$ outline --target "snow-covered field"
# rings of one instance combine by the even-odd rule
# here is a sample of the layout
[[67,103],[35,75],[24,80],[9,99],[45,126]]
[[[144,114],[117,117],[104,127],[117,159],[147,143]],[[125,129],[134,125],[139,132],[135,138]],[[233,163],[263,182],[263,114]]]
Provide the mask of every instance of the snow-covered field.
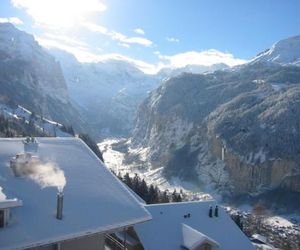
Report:
[[[181,190],[187,195],[188,200],[201,200],[212,199],[212,196],[204,192],[202,192],[200,188],[193,184],[179,180],[178,178],[173,178],[170,180],[168,180],[162,176],[163,167],[154,169],[151,169],[151,166],[147,163],[143,162],[142,165],[140,162],[127,164],[124,160],[124,153],[113,149],[112,145],[122,140],[123,139],[107,139],[98,144],[98,146],[102,153],[105,161],[105,164],[117,174],[121,172],[121,175],[128,173],[132,176],[134,176],[136,172],[140,177],[145,179],[148,184],[152,184],[158,186],[162,190],[166,190],[173,191],[175,188],[177,191]],[[137,152],[130,149],[129,150],[130,153],[139,153],[141,159],[146,152],[147,149],[143,149],[143,152]]]

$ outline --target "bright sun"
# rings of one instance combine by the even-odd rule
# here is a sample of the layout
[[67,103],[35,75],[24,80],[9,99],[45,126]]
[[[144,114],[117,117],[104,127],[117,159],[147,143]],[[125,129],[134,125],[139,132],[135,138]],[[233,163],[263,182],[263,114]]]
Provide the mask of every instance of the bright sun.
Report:
[[33,17],[36,23],[42,25],[46,25],[55,28],[69,28],[75,25],[79,22],[87,18],[91,14],[97,12],[101,12],[105,10],[106,6],[98,0],[12,0],[14,6],[19,7],[26,9],[27,13]]

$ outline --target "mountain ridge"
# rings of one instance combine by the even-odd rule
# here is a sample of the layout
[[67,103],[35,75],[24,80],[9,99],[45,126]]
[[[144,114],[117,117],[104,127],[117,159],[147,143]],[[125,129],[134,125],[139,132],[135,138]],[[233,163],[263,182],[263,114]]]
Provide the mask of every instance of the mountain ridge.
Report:
[[0,99],[3,104],[21,105],[34,112],[41,115],[68,125],[73,124],[78,129],[82,128],[83,123],[78,112],[72,106],[70,102],[67,86],[59,64],[54,57],[50,55],[34,40],[33,36],[17,29],[12,24],[0,24],[0,52],[1,56],[0,61],[0,86],[1,90]]
[[298,36],[293,36],[279,41],[275,43],[272,47],[260,53],[253,59],[251,61],[255,63],[256,62],[267,62],[276,63],[284,65],[287,64],[291,64],[300,65],[300,35],[296,35]]
[[140,106],[136,126],[128,145],[137,151],[147,152],[146,158],[154,169],[164,165],[164,174],[169,178],[176,176],[186,180],[191,180],[196,176],[199,181],[207,186],[212,186],[221,192],[228,191],[233,193],[262,192],[271,188],[284,187],[300,193],[300,170],[297,163],[300,158],[298,145],[300,126],[300,104],[300,67],[294,64],[268,62],[264,60],[257,60],[226,70],[199,75],[191,74],[184,74],[170,79],[157,89],[151,92],[150,96]]

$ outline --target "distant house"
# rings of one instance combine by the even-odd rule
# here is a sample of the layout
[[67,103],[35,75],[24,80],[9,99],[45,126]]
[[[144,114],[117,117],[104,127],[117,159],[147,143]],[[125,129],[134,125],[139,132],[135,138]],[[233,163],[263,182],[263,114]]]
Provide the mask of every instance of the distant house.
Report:
[[267,238],[266,237],[259,234],[254,234],[251,236],[251,240],[254,245],[257,248],[255,249],[268,250],[275,250],[275,247],[270,244],[267,242]]
[[145,205],[145,208],[152,214],[152,221],[133,226],[145,250],[155,250],[159,249],[170,250],[178,250],[182,249],[191,250],[253,250],[255,249],[249,240],[237,226],[222,208],[218,208],[215,212],[216,205],[214,201],[202,201],[198,202],[188,202]]
[[0,139],[0,249],[70,249],[74,250],[91,249],[99,250],[104,249],[105,235],[118,232],[128,227],[151,219],[151,215],[147,211],[138,201],[134,195],[112,174],[89,148],[79,138],[40,138],[31,142],[20,138]]

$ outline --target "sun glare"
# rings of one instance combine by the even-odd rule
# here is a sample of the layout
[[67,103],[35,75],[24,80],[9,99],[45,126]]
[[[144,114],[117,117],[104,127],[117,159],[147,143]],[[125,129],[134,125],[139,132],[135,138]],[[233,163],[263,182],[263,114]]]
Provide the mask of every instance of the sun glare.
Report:
[[37,24],[42,25],[46,25],[55,28],[69,28],[75,25],[80,21],[84,20],[93,13],[105,11],[106,6],[98,0],[39,0],[13,0],[13,4],[17,7],[20,7],[26,9],[27,13],[32,16]]

